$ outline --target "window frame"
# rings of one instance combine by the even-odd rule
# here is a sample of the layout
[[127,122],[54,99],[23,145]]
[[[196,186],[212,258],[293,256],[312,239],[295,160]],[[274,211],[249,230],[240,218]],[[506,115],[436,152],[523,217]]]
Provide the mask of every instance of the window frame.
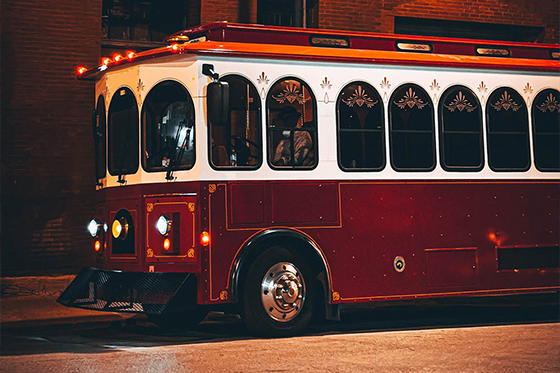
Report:
[[[138,144],[140,135],[139,130],[140,121],[138,107],[138,100],[132,89],[127,86],[121,86],[114,93],[109,106],[107,119],[108,157],[107,161],[109,174],[113,176],[132,175],[138,172],[140,163],[139,158],[139,146]],[[135,123],[129,124],[134,132],[131,137],[130,134],[125,138],[131,142],[123,144],[126,145],[132,143],[132,149],[131,154],[135,151],[134,163],[130,167],[130,169],[125,168],[124,170],[115,170],[112,164],[114,161],[114,146],[115,148],[114,140],[114,124],[111,119],[111,113],[116,97],[123,90],[128,91],[133,99],[136,108]],[[129,110],[134,108],[131,107]]]
[[[94,139],[94,148],[95,172],[96,182],[99,183],[99,180],[106,178],[107,174],[107,113],[104,94],[99,94],[94,111],[94,116],[92,119],[92,128]],[[103,108],[102,117],[99,111],[100,107],[101,104]],[[101,127],[100,119],[103,118],[103,124]]]
[[[196,111],[193,98],[187,87],[181,82],[174,79],[166,79],[158,82],[153,86],[151,88],[142,103],[142,109],[140,112],[141,142],[141,160],[142,168],[145,172],[152,173],[170,171],[167,167],[162,166],[161,168],[148,168],[146,155],[147,133],[147,124],[144,120],[144,115],[147,107],[146,103],[155,89],[162,85],[172,83],[183,89],[188,99],[188,101],[191,107],[193,119],[193,125],[192,129],[193,133],[193,152],[194,156],[192,164],[189,166],[177,167],[173,167],[173,171],[187,171],[192,169],[196,164],[197,159],[196,134]],[[179,101],[174,101],[167,106],[169,106],[176,102],[181,102]]]
[[[336,101],[337,146],[337,162],[340,169],[344,172],[380,172],[385,169],[387,162],[386,151],[385,120],[385,111],[383,99],[377,90],[370,84],[364,81],[352,81],[344,86],[340,91]],[[339,107],[340,107],[342,100],[342,93],[351,86],[357,86],[361,85],[365,86],[376,94],[377,103],[380,105],[381,111],[381,129],[368,129],[364,128],[358,129],[345,129],[341,128],[341,120]],[[345,132],[350,133],[381,133],[381,148],[380,150],[382,159],[381,166],[376,168],[370,168],[366,167],[362,168],[347,168],[342,165],[342,145],[341,133]]]
[[[538,93],[532,103],[531,112],[532,127],[533,153],[533,157],[534,164],[538,171],[543,172],[560,172],[560,168],[549,168],[541,167],[538,162],[537,151],[537,135],[543,135],[547,132],[538,134],[537,132],[536,117],[535,119],[536,110],[538,110],[537,101],[541,95],[545,96],[554,91],[560,96],[560,90],[553,88],[545,88]],[[558,104],[560,107],[560,99]],[[555,110],[560,110],[559,108]]]
[[[257,122],[255,127],[256,133],[256,143],[260,152],[260,157],[259,161],[256,165],[240,166],[217,166],[213,163],[212,150],[213,152],[212,145],[212,126],[209,122],[207,123],[208,151],[208,163],[213,170],[220,171],[255,171],[261,168],[263,163],[263,159],[265,155],[262,138],[263,128],[262,117],[263,105],[261,97],[258,90],[251,80],[244,76],[236,73],[232,73],[230,74],[225,74],[220,77],[220,81],[224,81],[228,82],[230,95],[232,94],[232,86],[227,79],[230,78],[238,78],[249,85],[256,95],[255,97],[258,103]],[[231,100],[229,100],[230,106],[229,108],[231,116]]]
[[[268,91],[265,103],[266,107],[266,130],[267,152],[267,161],[268,165],[272,170],[279,171],[311,171],[318,167],[319,163],[319,145],[317,100],[315,95],[309,84],[308,84],[302,79],[292,76],[286,76],[275,81],[270,87]],[[309,94],[312,101],[313,117],[314,128],[310,129],[298,130],[301,131],[307,131],[311,136],[313,141],[314,163],[312,166],[298,166],[294,165],[288,166],[277,166],[272,163],[278,144],[275,148],[272,142],[273,139],[271,127],[271,119],[269,102],[272,97],[273,88],[285,81],[295,81],[305,87]]]
[[[493,172],[526,172],[530,169],[531,165],[530,137],[529,122],[529,115],[527,106],[523,97],[517,90],[509,86],[501,86],[494,89],[488,96],[486,104],[486,115],[485,113],[486,121],[486,135],[488,158],[488,165]],[[501,131],[491,131],[490,108],[494,100],[494,96],[500,91],[505,89],[515,92],[519,99],[521,99],[522,104],[521,108],[525,111],[526,137],[525,146],[526,144],[527,165],[522,168],[496,168],[492,163],[492,145],[491,136],[492,134],[509,135],[521,134],[521,132]]]
[[[389,99],[389,106],[388,110],[389,126],[388,125],[389,137],[390,161],[392,169],[398,172],[431,172],[437,167],[437,154],[436,147],[437,149],[435,134],[436,133],[435,122],[434,104],[426,90],[418,84],[409,82],[408,83],[404,83],[395,88]],[[431,131],[415,130],[395,130],[398,132],[395,133],[431,133],[432,147],[432,166],[425,168],[410,168],[398,167],[395,165],[394,146],[393,134],[395,131],[393,128],[393,115],[392,104],[397,104],[393,101],[397,98],[396,93],[401,91],[404,87],[409,88],[415,88],[420,90],[427,97],[428,101],[425,106],[430,106],[431,122]]]
[[[483,111],[479,100],[475,93],[469,88],[463,85],[458,84],[449,87],[442,94],[438,104],[438,127],[440,158],[440,165],[445,171],[452,172],[479,172],[484,168],[485,164],[484,147],[483,124]],[[450,166],[445,163],[446,154],[445,149],[445,134],[453,133],[457,134],[461,133],[466,134],[476,134],[476,132],[470,131],[459,131],[455,130],[447,131],[444,130],[444,120],[443,115],[445,107],[445,101],[459,90],[467,91],[476,101],[478,112],[479,127],[480,131],[478,131],[480,164],[476,166]]]

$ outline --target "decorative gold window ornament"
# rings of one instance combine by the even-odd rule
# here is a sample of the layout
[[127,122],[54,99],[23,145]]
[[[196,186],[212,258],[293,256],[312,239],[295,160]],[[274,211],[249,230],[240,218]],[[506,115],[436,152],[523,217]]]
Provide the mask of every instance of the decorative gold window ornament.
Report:
[[510,108],[515,112],[521,108],[522,106],[516,103],[511,97],[506,90],[502,95],[500,99],[494,104],[489,104],[497,111],[501,111],[499,110],[504,109],[504,111],[508,111]]
[[406,92],[405,96],[401,99],[398,102],[394,101],[394,104],[398,106],[401,109],[406,110],[407,107],[411,109],[415,107],[415,106],[419,109],[421,109],[427,105],[427,103],[423,102],[416,94],[412,89],[413,88],[409,88],[408,92]]
[[451,112],[455,112],[453,111],[457,110],[461,112],[465,109],[468,113],[475,111],[477,107],[472,105],[463,94],[460,90],[459,92],[454,99],[449,105],[443,105]]
[[378,101],[374,101],[368,96],[366,92],[362,87],[363,86],[359,86],[354,92],[351,97],[347,100],[341,99],[347,106],[352,107],[356,104],[361,107],[365,104],[369,109],[376,105]]
[[305,101],[309,100],[310,98],[305,99],[303,93],[300,93],[298,88],[297,88],[296,84],[292,83],[288,83],[287,87],[277,96],[272,96],[278,103],[283,103],[287,100],[290,104],[297,100],[299,104],[303,105]]
[[267,85],[269,82],[269,80],[264,71],[258,76],[257,80],[258,84],[263,84]]
[[542,105],[536,107],[543,113],[548,110],[551,112],[557,111],[560,112],[560,105],[559,103],[553,95],[551,92]]

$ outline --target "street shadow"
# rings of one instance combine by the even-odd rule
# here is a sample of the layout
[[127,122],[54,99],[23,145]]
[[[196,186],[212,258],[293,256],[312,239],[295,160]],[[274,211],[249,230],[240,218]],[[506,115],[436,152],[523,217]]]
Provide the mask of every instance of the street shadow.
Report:
[[[560,323],[560,304],[557,294],[510,297],[448,299],[435,301],[429,300],[417,302],[389,303],[375,306],[365,304],[341,310],[341,322],[317,322],[310,325],[302,336],[314,336],[359,333],[378,333],[390,331],[424,330],[444,328],[463,328],[487,326],[548,323]],[[210,313],[206,319],[193,330],[169,329],[161,328],[150,321],[143,314],[126,319],[107,323],[76,327],[71,326],[45,329],[27,330],[23,333],[2,333],[1,355],[8,356],[59,353],[64,352],[86,354],[111,352],[139,347],[151,347],[171,345],[188,345],[200,343],[216,343],[259,338],[249,335],[239,315]]]

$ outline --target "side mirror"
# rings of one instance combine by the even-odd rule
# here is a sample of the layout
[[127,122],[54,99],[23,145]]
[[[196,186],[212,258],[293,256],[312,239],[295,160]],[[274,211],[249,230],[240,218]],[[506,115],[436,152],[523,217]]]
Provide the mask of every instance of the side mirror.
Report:
[[229,119],[229,83],[221,81],[223,82],[212,82],[208,84],[207,91],[207,113],[208,119],[211,124],[216,126],[225,125]]

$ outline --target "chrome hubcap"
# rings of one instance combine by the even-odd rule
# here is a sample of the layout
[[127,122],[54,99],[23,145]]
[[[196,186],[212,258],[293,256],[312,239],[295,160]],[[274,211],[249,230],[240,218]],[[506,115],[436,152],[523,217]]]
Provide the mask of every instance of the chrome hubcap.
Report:
[[261,297],[263,306],[270,317],[277,321],[286,322],[295,318],[300,312],[305,300],[305,284],[300,272],[293,264],[286,262],[280,262],[271,267],[265,275],[261,283]]

